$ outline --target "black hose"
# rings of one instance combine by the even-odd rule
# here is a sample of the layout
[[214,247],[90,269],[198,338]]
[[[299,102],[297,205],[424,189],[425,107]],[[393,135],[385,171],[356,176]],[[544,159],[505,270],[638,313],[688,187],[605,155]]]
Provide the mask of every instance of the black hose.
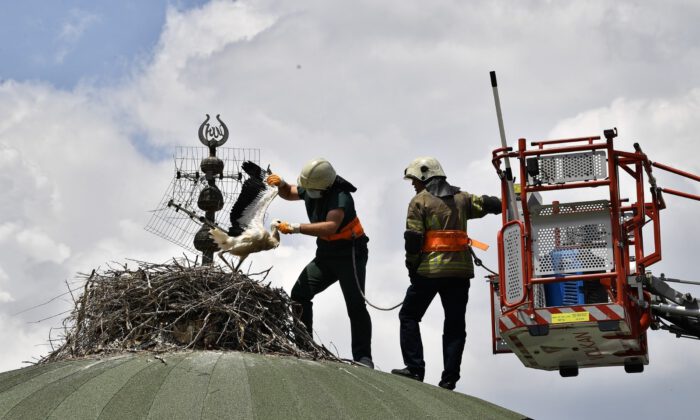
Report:
[[469,247],[469,249],[473,258],[474,262],[474,264],[483,268],[487,271],[494,275],[498,276],[498,273],[497,273],[485,266],[481,260],[476,255],[472,247]]
[[378,310],[385,311],[390,311],[395,309],[402,305],[404,301],[402,301],[394,306],[387,308],[380,307],[375,305],[368,300],[365,295],[360,284],[359,279],[357,275],[357,271],[355,259],[355,236],[353,233],[352,238],[352,259],[354,275],[358,289],[365,302],[370,306]]
[[[352,256],[353,270],[356,283],[358,290],[366,303],[370,306],[378,310],[385,311],[390,311],[395,309],[399,307],[403,304],[403,301],[391,307],[385,308],[377,306],[370,302],[366,297],[364,293],[360,284],[359,279],[357,275],[357,271],[355,259],[355,237],[353,234],[352,239],[352,251],[351,249]],[[474,260],[474,264],[483,268],[487,271],[494,275],[498,276],[498,274],[484,265],[480,258],[478,258],[471,247],[468,247]]]

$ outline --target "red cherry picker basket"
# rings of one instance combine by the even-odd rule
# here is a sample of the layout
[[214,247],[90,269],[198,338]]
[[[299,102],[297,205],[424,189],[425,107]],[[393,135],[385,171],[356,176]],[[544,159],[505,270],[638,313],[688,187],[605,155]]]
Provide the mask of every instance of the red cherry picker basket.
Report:
[[[657,186],[652,167],[659,168],[700,182],[700,177],[649,160],[636,143],[633,152],[617,150],[614,143],[618,130],[605,130],[603,140],[598,136],[532,142],[528,150],[526,139],[519,139],[517,151],[505,145],[494,74],[492,80],[504,146],[493,151],[493,163],[500,178],[503,207],[503,225],[498,234],[499,275],[490,277],[492,311],[493,353],[515,353],[525,366],[545,370],[558,370],[562,376],[576,376],[580,367],[623,366],[628,373],[641,372],[648,361],[647,329],[665,329],[679,336],[700,338],[700,313],[697,300],[689,294],[675,291],[667,282],[696,283],[653,276],[647,269],[661,259],[661,237],[659,212],[666,207],[663,192],[700,201],[699,196]],[[630,193],[630,198],[621,196],[621,181]],[[511,170],[509,159],[517,160],[518,164]],[[572,201],[559,200],[566,196],[577,198]],[[519,178],[519,184],[514,184],[514,174]]]

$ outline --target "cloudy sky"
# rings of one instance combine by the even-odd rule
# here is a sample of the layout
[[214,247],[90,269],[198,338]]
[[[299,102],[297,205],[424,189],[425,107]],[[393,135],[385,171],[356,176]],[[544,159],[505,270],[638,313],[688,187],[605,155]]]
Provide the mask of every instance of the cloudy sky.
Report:
[[[307,0],[215,1],[32,1],[5,4],[0,24],[0,371],[18,368],[51,350],[45,344],[72,304],[65,283],[75,284],[76,273],[131,259],[161,262],[182,254],[182,250],[142,230],[172,177],[174,146],[197,146],[196,131],[205,114],[220,114],[232,132],[227,147],[260,148],[262,162],[292,181],[306,160],[320,155],[332,160],[339,173],[359,187],[354,200],[371,241],[366,294],[378,305],[400,302],[407,284],[402,254],[405,211],[414,189],[400,177],[405,166],[415,156],[432,155],[440,159],[452,183],[477,194],[495,194],[500,186],[490,162],[490,151],[500,145],[488,71],[497,70],[508,141],[601,135],[604,128],[619,128],[618,146],[629,151],[637,141],[652,159],[700,174],[698,135],[700,131],[700,5],[692,2],[522,1]],[[467,343],[458,390],[537,418],[682,418],[690,411],[700,363],[698,343],[658,331],[650,332],[650,363],[643,374],[629,375],[621,368],[585,369],[576,379],[525,368],[514,355],[491,355],[488,289],[479,270],[469,295]],[[676,278],[696,279],[697,203],[668,196],[668,208],[662,214],[664,260],[650,269]],[[300,269],[314,256],[313,238],[285,237],[279,249],[252,257],[253,269],[272,267],[271,284],[290,290]],[[315,325],[319,339],[349,358],[349,325],[337,285],[315,299]],[[401,367],[397,312],[371,312],[374,325],[374,357],[379,370]],[[442,309],[436,300],[422,323],[429,383],[437,384],[442,365],[441,347]],[[470,223],[470,235],[494,246],[501,219],[493,216]],[[304,222],[303,205],[276,200],[269,209],[273,217]],[[699,194],[697,186],[661,172],[659,184]],[[496,266],[496,251],[481,254],[487,265]]]

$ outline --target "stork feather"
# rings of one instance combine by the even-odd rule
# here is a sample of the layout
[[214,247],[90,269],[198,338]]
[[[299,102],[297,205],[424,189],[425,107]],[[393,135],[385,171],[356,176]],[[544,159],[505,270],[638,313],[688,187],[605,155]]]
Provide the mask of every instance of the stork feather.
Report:
[[271,231],[267,231],[263,224],[266,211],[272,201],[277,195],[277,189],[265,183],[266,173],[257,165],[249,160],[242,163],[242,169],[248,176],[242,186],[237,200],[232,207],[230,215],[231,225],[228,234],[219,229],[210,229],[210,237],[218,244],[220,251],[218,255],[227,265],[233,269],[223,257],[223,253],[228,252],[239,257],[239,263],[233,271],[237,271],[244,259],[252,253],[276,248],[279,244],[279,234],[276,221],[271,226]]

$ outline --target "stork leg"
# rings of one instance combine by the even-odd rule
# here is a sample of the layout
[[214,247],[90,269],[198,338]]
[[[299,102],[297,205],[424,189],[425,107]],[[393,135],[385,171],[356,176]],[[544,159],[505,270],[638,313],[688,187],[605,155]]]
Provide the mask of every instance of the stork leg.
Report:
[[235,271],[232,266],[223,256],[223,254],[227,251],[222,251],[216,254],[221,258],[221,259],[231,270],[235,272]]
[[239,269],[244,260],[247,258],[247,255],[243,256],[241,256],[239,257],[239,261],[235,268],[234,272],[238,272]]

